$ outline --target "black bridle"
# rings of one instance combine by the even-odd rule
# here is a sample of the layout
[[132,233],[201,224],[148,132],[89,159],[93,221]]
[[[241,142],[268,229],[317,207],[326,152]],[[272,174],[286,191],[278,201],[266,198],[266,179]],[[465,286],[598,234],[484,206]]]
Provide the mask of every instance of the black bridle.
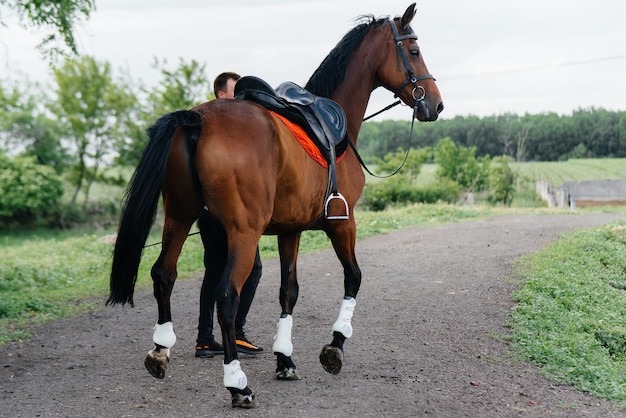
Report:
[[[388,20],[392,29],[396,46],[398,65],[398,70],[402,71],[402,65],[404,67],[406,78],[399,88],[392,90],[394,93],[394,98],[398,98],[400,94],[408,84],[413,84],[412,96],[414,100],[412,119],[409,141],[404,159],[399,167],[390,174],[383,176],[377,175],[371,172],[367,167],[351,141],[348,142],[356,155],[362,167],[371,175],[378,178],[387,178],[397,174],[407,161],[408,155],[410,150],[414,125],[418,109],[424,114],[428,114],[428,110],[424,102],[426,90],[417,82],[428,79],[436,80],[432,74],[428,74],[420,76],[416,76],[413,70],[403,47],[403,41],[407,39],[417,40],[418,38],[411,28],[409,32],[401,36],[393,19]],[[377,112],[363,119],[365,121],[401,103],[401,99],[397,101]],[[419,98],[415,95],[420,91]]]
[[[413,85],[412,96],[415,101],[414,109],[418,108],[416,103],[424,101],[425,95],[425,89],[418,85],[418,81],[429,79],[434,79],[434,75],[428,74],[421,76],[416,76],[410,64],[407,56],[403,47],[403,40],[408,39],[418,40],[418,36],[410,29],[409,33],[402,35],[399,34],[397,27],[393,20],[389,19],[389,22],[393,32],[396,45],[398,64],[398,69],[401,70],[403,65],[405,70],[406,78],[402,85],[398,89],[394,90],[394,97],[398,97],[401,92],[407,85],[411,84]],[[416,92],[421,91],[420,97],[416,97]]]

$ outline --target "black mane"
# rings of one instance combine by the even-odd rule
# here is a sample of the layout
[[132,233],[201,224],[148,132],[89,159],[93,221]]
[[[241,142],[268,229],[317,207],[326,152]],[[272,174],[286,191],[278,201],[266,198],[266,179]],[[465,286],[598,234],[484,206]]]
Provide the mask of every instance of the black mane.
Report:
[[307,83],[305,89],[318,96],[329,97],[343,81],[345,77],[345,72],[352,52],[360,46],[365,36],[371,28],[379,26],[387,21],[389,18],[379,18],[377,19],[372,16],[363,16],[357,20],[365,22],[359,24],[344,36],[317,68]]

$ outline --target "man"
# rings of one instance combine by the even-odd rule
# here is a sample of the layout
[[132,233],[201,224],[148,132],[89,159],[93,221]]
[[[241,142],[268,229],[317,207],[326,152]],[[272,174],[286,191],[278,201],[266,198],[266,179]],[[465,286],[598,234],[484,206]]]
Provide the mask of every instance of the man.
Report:
[[[200,298],[200,310],[195,357],[212,357],[218,354],[223,354],[223,346],[215,341],[213,333],[213,316],[215,304],[215,298],[214,289],[225,266],[226,260],[226,237],[221,224],[211,217],[207,210],[203,210],[198,220],[198,224],[205,249],[204,257],[205,271]],[[255,355],[263,353],[263,348],[254,345],[246,338],[243,328],[262,273],[262,266],[258,247],[252,270],[240,294],[240,302],[235,322],[237,351],[242,353]],[[232,72],[226,72],[217,76],[214,82],[214,91],[217,99],[233,99],[235,82],[241,77],[237,74]]]

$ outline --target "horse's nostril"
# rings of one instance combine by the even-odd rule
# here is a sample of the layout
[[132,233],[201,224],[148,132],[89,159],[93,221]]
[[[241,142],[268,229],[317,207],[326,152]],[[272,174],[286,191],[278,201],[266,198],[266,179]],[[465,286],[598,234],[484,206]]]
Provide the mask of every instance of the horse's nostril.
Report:
[[437,112],[438,114],[442,112],[444,110],[444,106],[443,102],[440,102],[437,107]]

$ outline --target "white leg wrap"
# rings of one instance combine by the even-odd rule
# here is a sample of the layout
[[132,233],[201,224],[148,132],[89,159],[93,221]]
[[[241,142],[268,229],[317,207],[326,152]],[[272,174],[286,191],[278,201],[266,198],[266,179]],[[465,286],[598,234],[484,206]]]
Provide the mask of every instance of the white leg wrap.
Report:
[[280,318],[277,325],[277,333],[274,338],[273,350],[273,354],[280,353],[288,357],[292,355],[293,349],[293,345],[291,339],[293,321],[293,317],[290,315],[288,315],[284,318]]
[[342,333],[346,338],[350,338],[353,332],[352,328],[351,321],[356,303],[356,301],[353,297],[348,299],[343,299],[338,318],[332,327],[332,331],[335,332],[336,331]]
[[223,364],[224,371],[224,375],[223,382],[225,387],[230,388],[236,388],[242,390],[247,387],[247,378],[244,372],[242,371],[239,360],[233,360],[228,364]]
[[167,348],[171,348],[176,342],[176,336],[173,330],[173,324],[171,321],[163,324],[158,324],[158,323],[154,326],[153,341],[154,343]]

